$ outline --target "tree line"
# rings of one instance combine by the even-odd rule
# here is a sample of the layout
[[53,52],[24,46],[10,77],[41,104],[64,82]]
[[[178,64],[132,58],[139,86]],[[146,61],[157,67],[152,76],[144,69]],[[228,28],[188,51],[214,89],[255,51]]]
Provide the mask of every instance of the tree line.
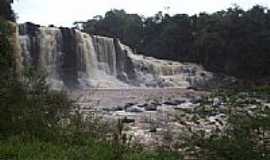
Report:
[[13,0],[0,0],[0,17],[8,20],[15,21],[16,17],[16,16],[13,10],[12,11],[12,7],[11,4],[15,1]]
[[122,10],[113,10],[109,11],[103,16],[97,16],[84,22],[76,22],[73,24],[89,34],[101,35],[118,38],[124,43],[132,47],[136,53],[142,54],[147,56],[184,62],[194,62],[202,65],[207,69],[211,71],[231,75],[242,79],[256,81],[260,80],[266,83],[270,76],[270,10],[265,7],[257,5],[248,10],[242,10],[239,6],[235,5],[226,10],[218,11],[212,14],[206,13],[202,13],[194,15],[182,14],[171,15],[160,12],[151,17],[144,17],[137,14],[129,14]]
[[[115,160],[148,160],[152,159],[163,160],[170,160],[183,159],[182,153],[178,153],[179,147],[176,152],[168,151],[162,147],[156,151],[151,151],[145,150],[139,146],[130,146],[129,138],[123,132],[124,127],[122,121],[119,120],[116,124],[109,123],[104,125],[101,119],[91,117],[91,113],[88,117],[81,115],[78,106],[72,101],[68,97],[65,93],[51,90],[46,84],[46,76],[34,69],[30,66],[26,66],[22,79],[18,79],[16,75],[16,65],[14,59],[14,51],[12,45],[13,41],[11,40],[14,33],[14,25],[7,21],[6,13],[0,15],[0,131],[0,159],[18,159],[22,160],[57,159],[89,159],[98,160],[102,159]],[[220,91],[202,100],[200,107],[196,107],[194,111],[198,112],[200,117],[206,117],[220,113],[229,114],[227,126],[222,134],[218,132],[209,137],[204,132],[192,134],[180,141],[188,150],[183,150],[191,153],[194,158],[210,160],[214,159],[235,160],[268,160],[270,157],[269,145],[270,121],[269,98],[270,89],[269,88],[258,88],[249,92],[229,91],[222,92]],[[215,98],[220,99],[223,105],[228,106],[217,110],[216,104],[214,104]],[[201,121],[194,115],[194,123]],[[7,6],[10,6],[10,0]],[[213,57],[209,57],[209,61]]]

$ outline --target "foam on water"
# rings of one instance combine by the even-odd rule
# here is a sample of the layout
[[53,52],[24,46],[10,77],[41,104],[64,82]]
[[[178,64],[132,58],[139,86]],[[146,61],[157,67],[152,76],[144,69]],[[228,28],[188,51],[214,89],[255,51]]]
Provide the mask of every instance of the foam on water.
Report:
[[195,82],[204,81],[211,78],[211,74],[205,71],[199,66],[192,64],[184,64],[176,62],[164,60],[160,60],[153,58],[140,55],[134,54],[131,48],[123,44],[117,39],[99,36],[93,36],[79,31],[75,29],[38,26],[30,23],[20,25],[20,36],[19,40],[21,45],[21,54],[23,61],[23,65],[32,65],[44,71],[48,74],[47,79],[52,88],[62,89],[65,88],[86,88],[90,87],[107,88],[151,87],[180,87],[185,88],[191,85]]

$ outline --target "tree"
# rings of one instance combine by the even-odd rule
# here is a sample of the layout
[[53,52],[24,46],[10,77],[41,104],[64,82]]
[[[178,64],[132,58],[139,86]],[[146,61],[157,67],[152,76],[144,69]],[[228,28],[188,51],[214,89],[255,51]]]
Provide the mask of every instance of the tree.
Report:
[[1,17],[8,20],[15,21],[16,17],[14,11],[12,9],[11,4],[15,1],[11,0],[0,0],[0,17]]
[[201,13],[197,15],[177,14],[173,16],[159,12],[153,16],[145,18],[135,14],[129,14],[122,10],[112,10],[106,13],[104,17],[100,16],[92,18],[86,22],[82,22],[83,30],[88,33],[112,37],[117,38],[141,54],[158,58],[166,59],[183,62],[195,62],[201,64],[210,71],[220,73],[231,75],[241,79],[269,83],[270,71],[270,46],[268,45],[270,42],[270,11],[265,7],[257,5],[246,11],[242,9],[239,6],[235,5],[226,10],[222,10],[211,14]]

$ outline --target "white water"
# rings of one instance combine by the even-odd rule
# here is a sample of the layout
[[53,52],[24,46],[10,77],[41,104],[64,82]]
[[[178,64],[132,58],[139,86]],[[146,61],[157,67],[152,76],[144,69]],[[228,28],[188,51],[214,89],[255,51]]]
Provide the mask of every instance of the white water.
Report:
[[119,41],[111,38],[98,36],[92,36],[73,29],[65,29],[50,27],[42,27],[25,24],[20,27],[21,29],[20,41],[24,65],[32,65],[45,71],[48,75],[48,82],[52,88],[62,89],[71,87],[86,88],[90,87],[107,88],[152,87],[176,87],[185,88],[195,83],[199,83],[204,82],[211,78],[211,74],[205,71],[199,66],[191,64],[184,64],[176,62],[157,59],[134,54],[130,48]]

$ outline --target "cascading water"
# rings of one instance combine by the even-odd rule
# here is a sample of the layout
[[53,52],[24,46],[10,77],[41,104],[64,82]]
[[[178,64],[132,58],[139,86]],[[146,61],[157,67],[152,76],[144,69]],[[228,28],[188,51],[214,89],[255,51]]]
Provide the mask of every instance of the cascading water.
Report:
[[135,87],[187,87],[191,85],[195,82],[205,81],[213,76],[210,73],[206,72],[199,66],[191,64],[183,64],[176,62],[157,59],[134,54],[130,48],[119,41],[119,40],[106,37],[96,36],[90,36],[89,34],[83,33],[75,29],[50,27],[43,27],[29,23],[19,25],[21,50],[21,54],[23,61],[23,66],[31,65],[44,71],[48,74],[47,79],[52,88],[58,89],[71,88],[87,88],[91,87],[110,88]]
[[97,36],[93,36],[93,41],[97,55],[100,65],[100,69],[106,71],[106,73],[113,75],[116,75],[116,52],[113,39],[105,37]]

